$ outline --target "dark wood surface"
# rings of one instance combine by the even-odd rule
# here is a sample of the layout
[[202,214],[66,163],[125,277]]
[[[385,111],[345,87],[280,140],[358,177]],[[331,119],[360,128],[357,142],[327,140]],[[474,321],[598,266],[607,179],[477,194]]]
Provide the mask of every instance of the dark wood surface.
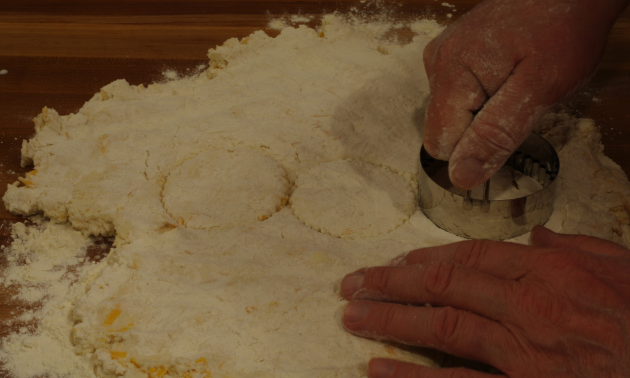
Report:
[[[248,1],[223,0],[219,1],[190,0],[178,1],[156,0],[60,0],[3,1],[0,5],[0,70],[6,69],[9,73],[0,76],[0,198],[8,186],[27,171],[19,165],[21,141],[33,135],[33,119],[45,105],[64,115],[76,111],[100,88],[114,80],[124,78],[132,84],[147,84],[160,79],[165,68],[185,72],[206,61],[207,50],[231,37],[243,37],[256,30],[265,29],[270,17],[288,13],[319,14],[356,6],[370,10],[370,5],[348,0]],[[630,11],[626,11],[616,24],[610,36],[607,50],[598,73],[588,86],[565,103],[575,114],[594,118],[601,127],[606,153],[630,174]],[[445,16],[449,10],[434,0],[405,1],[395,10],[402,18],[411,14],[436,17],[443,22],[450,22]],[[25,308],[11,299],[13,292],[0,286],[0,321],[15,317]],[[5,211],[4,204],[0,204],[0,246],[10,243],[8,223],[21,219]],[[453,20],[480,1],[474,0],[447,0],[457,8]],[[0,337],[22,325],[16,324],[10,327],[0,325]],[[90,252],[97,259],[103,251]],[[6,263],[0,253],[0,267]],[[277,35],[276,31],[266,30],[270,35]]]

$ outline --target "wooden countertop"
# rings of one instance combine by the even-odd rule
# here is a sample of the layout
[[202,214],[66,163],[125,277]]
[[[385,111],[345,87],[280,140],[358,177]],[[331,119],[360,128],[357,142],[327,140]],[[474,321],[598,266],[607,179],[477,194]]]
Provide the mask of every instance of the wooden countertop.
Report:
[[[5,0],[0,8],[0,70],[8,70],[8,74],[0,75],[0,198],[8,186],[27,171],[19,165],[21,142],[34,134],[32,119],[46,106],[64,114],[75,112],[103,86],[119,78],[124,78],[132,84],[147,84],[162,78],[162,71],[166,68],[184,72],[206,62],[207,50],[231,37],[243,37],[256,30],[265,29],[270,16],[277,16],[287,13],[320,14],[353,6],[366,7],[357,1],[299,0],[292,1],[224,0],[213,1],[197,0],[170,1],[166,0],[63,0],[23,0],[10,2]],[[588,86],[566,102],[575,114],[594,118],[601,127],[606,154],[623,167],[626,173],[630,173],[630,11],[626,10],[611,33],[607,50],[598,73]],[[410,14],[432,15],[444,22],[449,22],[445,15],[450,10],[434,0],[403,0],[397,10],[402,16]],[[14,317],[23,308],[9,298],[14,294],[0,286],[0,321]],[[474,0],[447,0],[457,8],[453,20],[480,1]],[[21,219],[6,211],[0,203],[0,225]],[[10,227],[0,227],[0,245],[8,245]],[[0,325],[0,338],[23,324],[15,324],[10,327]],[[94,259],[103,251],[91,251]],[[0,266],[7,265],[0,253]],[[271,35],[277,35],[276,31],[266,30]]]

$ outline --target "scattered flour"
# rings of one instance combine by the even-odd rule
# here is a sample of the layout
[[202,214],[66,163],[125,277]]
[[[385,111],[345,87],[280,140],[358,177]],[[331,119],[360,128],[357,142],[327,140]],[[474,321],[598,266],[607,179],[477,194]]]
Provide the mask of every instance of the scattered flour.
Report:
[[310,15],[304,15],[298,14],[300,15],[291,15],[289,18],[290,21],[295,24],[304,23],[306,23],[312,20],[314,16]]
[[28,227],[22,223],[13,224],[11,235],[15,239],[5,255],[8,261],[13,264],[4,272],[4,287],[14,283],[34,285],[60,281],[66,271],[54,268],[78,264],[80,255],[86,251],[89,241],[80,232],[75,230],[68,224],[54,224],[47,222],[42,222],[41,218],[36,218],[38,226]]
[[[18,296],[27,301],[43,300],[43,308],[19,316],[39,322],[33,331],[25,327],[4,339],[0,355],[4,368],[17,378],[41,376],[58,377],[362,377],[369,357],[384,356],[435,366],[433,352],[406,349],[352,336],[343,330],[339,321],[344,305],[337,291],[340,280],[347,273],[364,266],[384,264],[404,251],[461,240],[435,227],[415,206],[423,111],[429,92],[422,62],[423,47],[443,29],[435,21],[417,20],[405,26],[417,35],[406,45],[389,38],[393,23],[328,14],[317,29],[285,27],[276,39],[260,31],[241,40],[231,39],[211,51],[206,72],[144,87],[118,80],[104,87],[75,114],[61,115],[47,107],[35,120],[36,135],[22,146],[22,165],[35,168],[17,183],[9,186],[3,199],[8,211],[23,215],[43,214],[49,220],[33,227],[14,226],[15,240],[8,255],[14,259],[6,273],[6,282],[24,284]],[[586,233],[629,245],[630,184],[619,167],[603,155],[594,123],[551,113],[538,128],[558,149],[562,165],[555,211],[549,224],[556,231]],[[115,236],[114,248],[101,263],[80,262],[91,235]],[[345,237],[343,230],[357,226],[371,231]],[[349,198],[342,188],[354,188],[359,198]],[[240,150],[242,160],[221,157]],[[44,260],[50,269],[32,270]],[[231,222],[228,227],[208,227],[218,222]],[[284,206],[283,194],[289,194],[290,207]]]
[[286,28],[291,26],[296,27],[302,24],[309,23],[315,19],[314,15],[302,14],[295,14],[291,15],[287,14],[280,17],[275,17],[270,20],[267,25],[267,28],[274,30],[282,30]]
[[166,70],[162,73],[164,77],[165,78],[169,80],[175,80],[179,78],[180,77],[177,71],[169,69],[167,70]]
[[269,21],[269,22],[267,26],[269,29],[276,30],[282,30],[288,27],[288,21],[282,18],[274,18]]
[[91,240],[72,228],[69,224],[54,224],[36,217],[34,226],[27,226],[21,223],[12,224],[13,243],[3,251],[9,262],[9,266],[4,272],[4,286],[19,285],[19,292],[13,299],[17,303],[42,304],[37,311],[26,311],[16,319],[21,322],[38,322],[34,328],[21,327],[18,332],[7,337],[3,341],[0,356],[5,370],[15,377],[52,376],[62,376],[70,372],[78,376],[93,377],[93,369],[89,360],[74,353],[74,347],[68,336],[72,331],[74,322],[70,316],[76,299],[85,294],[90,283],[106,264],[80,265]]

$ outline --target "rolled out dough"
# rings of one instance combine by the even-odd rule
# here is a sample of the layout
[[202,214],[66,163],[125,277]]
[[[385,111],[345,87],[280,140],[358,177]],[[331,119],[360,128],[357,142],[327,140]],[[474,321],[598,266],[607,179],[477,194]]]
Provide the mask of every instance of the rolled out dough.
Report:
[[289,185],[283,167],[273,159],[259,152],[248,149],[235,149],[230,150],[213,150],[201,153],[173,170],[166,179],[162,193],[162,200],[165,209],[177,224],[190,228],[211,230],[232,228],[267,219],[285,205],[288,195]]
[[[361,267],[386,264],[394,257],[413,249],[461,240],[437,228],[418,211],[415,201],[423,114],[429,88],[422,63],[423,49],[443,28],[432,20],[390,20],[387,15],[362,18],[352,14],[325,15],[316,30],[298,24],[287,27],[274,39],[260,31],[240,40],[232,38],[209,52],[208,68],[196,75],[138,87],[120,79],[104,87],[75,114],[61,115],[47,107],[35,120],[35,136],[22,144],[22,162],[35,168],[7,191],[2,200],[12,213],[26,215],[40,214],[64,227],[46,227],[47,232],[15,228],[16,242],[7,252],[14,272],[29,261],[43,265],[41,247],[53,240],[73,248],[70,257],[29,271],[61,270],[69,278],[56,282],[39,276],[38,296],[21,292],[19,298],[45,298],[28,318],[38,326],[7,336],[0,351],[3,367],[17,378],[40,376],[82,378],[363,377],[369,357],[388,357],[434,366],[436,354],[355,337],[344,331],[339,320],[345,304],[337,289],[342,276]],[[630,184],[619,167],[603,155],[594,122],[550,113],[537,128],[559,151],[561,166],[555,210],[548,226],[557,231],[594,235],[628,245]],[[103,261],[74,267],[88,236],[106,235],[115,239],[114,247]],[[410,43],[399,43],[395,35],[414,35]],[[5,278],[5,285],[20,284],[16,274]],[[81,243],[65,243],[82,232]],[[288,193],[290,206],[281,207]]]
[[318,165],[298,176],[290,202],[291,207],[296,217],[313,229],[336,237],[355,239],[377,236],[394,230],[405,222],[416,209],[414,190],[405,179],[387,169],[377,167],[372,164],[357,160],[340,160]]

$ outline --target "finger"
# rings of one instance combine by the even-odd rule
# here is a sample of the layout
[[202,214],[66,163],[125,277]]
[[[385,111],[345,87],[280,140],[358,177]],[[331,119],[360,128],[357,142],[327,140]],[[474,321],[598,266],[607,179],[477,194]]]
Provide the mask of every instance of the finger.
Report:
[[542,95],[536,92],[541,85],[527,77],[527,71],[531,71],[529,67],[521,68],[517,65],[513,75],[509,77],[499,91],[489,99],[459,140],[452,153],[449,166],[450,181],[456,186],[462,189],[471,189],[483,183],[499,169],[516,149],[527,137],[537,122],[559,98],[550,98],[549,94]]
[[368,365],[368,377],[371,378],[459,378],[505,378],[505,375],[497,375],[484,373],[469,369],[463,368],[450,368],[446,369],[426,367],[407,362],[381,358],[373,358]]
[[572,235],[556,233],[542,226],[537,226],[532,230],[531,237],[531,241],[534,247],[557,248],[569,248],[576,249],[596,254],[615,256],[623,256],[628,257],[630,254],[629,250],[615,243],[598,238],[582,235]]
[[408,345],[433,348],[465,358],[475,360],[501,368],[512,349],[509,332],[498,323],[469,312],[448,307],[434,308],[420,307],[369,301],[351,301],[345,310],[343,317],[343,324],[346,330],[359,336],[381,340],[386,340]]
[[441,160],[449,160],[458,141],[473,120],[475,111],[479,109],[486,100],[486,95],[474,76],[469,72],[458,75],[459,83],[458,87],[453,84],[436,83],[433,87],[431,97],[427,106],[424,131],[424,146],[430,155]]
[[472,311],[483,316],[497,320],[505,319],[508,312],[508,302],[507,297],[511,290],[510,286],[513,282],[504,280],[449,262],[433,262],[425,265],[413,265],[398,267],[376,267],[363,269],[345,277],[341,284],[341,293],[347,300],[363,299],[423,305],[427,303],[439,306],[450,306],[465,310]]
[[435,53],[440,39],[440,35],[428,43],[423,52],[423,61],[426,74],[430,82],[434,76],[433,68],[435,60]]
[[[430,83],[431,97],[427,107],[424,130],[424,146],[429,154],[441,160],[449,160],[452,152],[463,133],[473,120],[475,112],[480,109],[487,99],[486,93],[476,76],[468,68],[453,61],[448,61],[445,56],[452,53],[447,46],[437,47],[439,42],[435,40],[426,47],[424,56],[425,68]],[[441,63],[435,65],[436,60]]]
[[398,257],[392,264],[398,266],[420,264],[426,264],[432,262],[442,261],[455,263],[502,279],[515,280],[519,279],[530,271],[528,260],[534,252],[532,247],[514,243],[484,240],[468,240],[440,246],[425,248],[412,251],[405,256]]

